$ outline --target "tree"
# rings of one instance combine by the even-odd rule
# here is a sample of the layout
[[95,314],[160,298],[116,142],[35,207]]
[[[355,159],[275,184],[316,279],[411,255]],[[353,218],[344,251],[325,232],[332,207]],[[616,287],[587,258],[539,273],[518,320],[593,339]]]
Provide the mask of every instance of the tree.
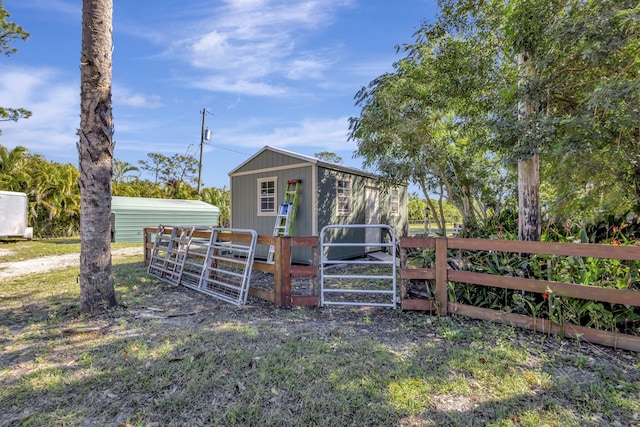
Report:
[[439,27],[428,27],[415,43],[407,47],[408,56],[394,65],[395,72],[378,77],[356,95],[356,105],[362,107],[360,116],[350,120],[350,138],[358,142],[357,154],[363,157],[365,166],[375,168],[386,180],[411,181],[419,186],[437,227],[443,235],[446,229],[444,202],[449,201],[459,210],[466,229],[474,229],[478,221],[485,221],[489,207],[498,208],[495,195],[503,193],[501,187],[510,181],[504,177],[508,171],[500,166],[498,157],[481,142],[489,137],[488,126],[479,120],[490,108],[484,96],[490,86],[487,77],[493,57],[480,49],[475,40],[459,40]]
[[327,151],[324,151],[316,153],[313,155],[318,159],[326,162],[335,164],[339,164],[339,165],[343,163],[343,158],[332,152]]
[[78,149],[79,153],[80,175],[79,180],[81,199],[80,234],[81,242],[80,265],[80,308],[82,312],[94,313],[115,307],[117,304],[112,273],[110,216],[111,212],[111,184],[113,149],[113,130],[111,88],[112,64],[112,22],[113,4],[112,0],[83,0],[82,17],[81,90],[81,116]]
[[125,161],[121,161],[114,157],[113,159],[112,172],[112,180],[114,185],[118,183],[130,181],[133,177],[127,174],[134,172],[139,172],[139,168]]
[[29,218],[28,222],[34,229],[34,235],[38,237],[50,237],[67,236],[76,234],[79,228],[80,204],[80,197],[78,185],[79,172],[76,167],[70,164],[62,164],[48,161],[40,155],[29,154],[26,148],[18,146],[10,150],[0,144],[0,189],[5,190],[23,192],[27,194],[29,202]]
[[224,227],[230,227],[230,207],[231,201],[230,192],[226,187],[218,188],[211,187],[211,188],[203,188],[199,196],[201,201],[214,205],[220,209],[220,215],[219,224]]
[[167,168],[163,173],[162,178],[165,181],[169,181],[174,180],[188,184],[197,185],[198,161],[196,158],[188,154],[184,155],[180,154],[176,154],[169,158],[168,157]]
[[138,162],[140,165],[142,170],[149,172],[154,178],[154,183],[159,184],[161,177],[165,177],[168,175],[169,171],[170,158],[160,153],[147,153],[148,160],[139,160]]
[[20,163],[29,152],[28,149],[22,146],[17,146],[10,150],[0,144],[0,176],[5,176],[9,177],[13,174]]
[[[521,239],[536,239],[539,234],[539,197],[546,197],[551,209],[565,207],[575,194],[596,204],[593,208],[601,208],[603,201],[621,197],[632,203],[634,194],[640,194],[640,156],[638,151],[640,114],[637,108],[640,98],[639,69],[640,35],[639,4],[630,0],[526,0],[473,2],[466,0],[440,0],[442,12],[436,25],[425,25],[420,32],[422,44],[428,46],[448,33],[455,40],[479,46],[464,64],[484,62],[482,75],[487,77],[484,91],[466,83],[475,79],[474,73],[465,72],[464,85],[468,98],[480,104],[490,99],[489,108],[476,117],[485,124],[489,132],[485,142],[510,167],[519,164],[520,192],[519,222]],[[439,81],[447,83],[454,94],[457,90],[456,82],[440,75]],[[549,190],[547,195],[538,196],[538,182]],[[456,110],[456,120],[465,121],[465,116]],[[537,176],[538,166],[547,178]],[[593,183],[595,176],[601,181]]]
[[27,177],[24,182],[23,191],[29,196],[30,223],[34,228],[34,235],[41,237],[71,236],[78,233],[80,221],[80,194],[78,186],[79,173],[77,168],[71,164],[62,164],[48,161],[40,156],[36,155],[27,157],[24,162],[24,167]]
[[160,198],[166,197],[164,189],[157,184],[149,180],[143,179],[137,179],[130,182],[113,182],[112,189],[112,194],[115,196],[141,197]]
[[[10,44],[19,39],[25,41],[29,38],[29,34],[20,26],[7,20],[11,15],[4,9],[2,1],[0,0],[0,53],[9,56],[18,50]],[[16,121],[21,118],[27,118],[31,116],[32,113],[22,108],[6,108],[0,107],[0,121]]]

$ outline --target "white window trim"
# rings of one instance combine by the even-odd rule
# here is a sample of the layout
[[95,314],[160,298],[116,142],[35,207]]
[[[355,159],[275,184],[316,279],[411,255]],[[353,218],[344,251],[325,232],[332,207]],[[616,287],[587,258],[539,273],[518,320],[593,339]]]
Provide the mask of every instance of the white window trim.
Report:
[[[272,177],[258,178],[257,181],[257,216],[276,216],[278,209],[278,197],[277,175]],[[261,186],[262,182],[270,182],[274,182],[274,212],[263,212],[261,208],[262,207]]]
[[[398,217],[400,214],[400,192],[399,188],[395,187],[394,187],[390,189],[389,196],[389,201],[390,205],[389,207],[390,215],[393,217]],[[395,192],[397,196],[396,199],[396,210],[394,213],[393,206],[393,193]]]
[[[344,179],[338,178],[336,181],[336,216],[341,217],[345,217],[351,215],[352,211],[353,199],[353,187],[351,179]],[[349,186],[348,205],[349,207],[348,212],[343,211],[343,212],[340,211],[340,207],[339,200],[340,196],[338,192],[340,187],[339,188],[339,184],[342,180],[342,182],[347,182]]]

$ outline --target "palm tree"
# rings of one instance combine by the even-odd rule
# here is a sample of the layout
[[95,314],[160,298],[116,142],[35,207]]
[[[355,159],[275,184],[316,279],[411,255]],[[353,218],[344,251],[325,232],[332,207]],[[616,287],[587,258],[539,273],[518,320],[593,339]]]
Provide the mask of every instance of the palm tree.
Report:
[[29,152],[25,147],[19,146],[15,147],[11,150],[9,150],[0,144],[0,190],[17,191],[22,191],[21,181],[24,177],[20,170],[20,167]]
[[112,178],[113,184],[124,182],[129,182],[133,178],[135,178],[130,175],[126,175],[132,172],[138,172],[141,170],[139,168],[125,161],[121,161],[113,157],[112,174]]
[[17,146],[9,151],[5,146],[0,145],[0,173],[10,173],[25,156],[29,153],[28,149],[22,146]]
[[213,187],[202,189],[199,196],[201,201],[214,205],[220,209],[220,214],[219,225],[226,227],[230,226],[230,192],[225,185],[222,189]]
[[111,93],[112,61],[112,26],[113,0],[83,0],[82,15],[81,94],[81,116],[78,148],[79,152],[81,205],[80,228],[81,247],[80,260],[80,308],[82,312],[94,313],[115,307],[117,304],[114,287],[110,242],[111,181],[113,152],[113,123]]

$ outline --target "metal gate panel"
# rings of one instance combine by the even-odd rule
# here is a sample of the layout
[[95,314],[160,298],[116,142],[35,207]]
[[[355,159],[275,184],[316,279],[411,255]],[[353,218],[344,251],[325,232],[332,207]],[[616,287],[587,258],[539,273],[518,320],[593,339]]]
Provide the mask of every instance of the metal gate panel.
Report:
[[[171,284],[179,285],[188,245],[195,227],[170,226],[162,224],[158,226],[147,272],[151,275],[156,277]],[[171,233],[167,233],[170,229]]]
[[[254,258],[257,235],[256,230],[240,229],[230,229],[214,228],[208,248],[198,287],[199,291],[235,305],[245,304],[247,299],[251,272]],[[244,237],[234,239],[234,235]]]
[[[181,276],[180,277],[179,283],[184,286],[192,289],[199,290],[200,280],[204,266],[208,247],[212,237],[202,237],[196,236],[194,232],[186,249]],[[214,233],[213,227],[208,226],[206,227],[197,227],[195,231]]]
[[[396,246],[395,233],[392,227],[382,224],[355,224],[351,225],[330,225],[323,228],[320,234],[320,281],[321,285],[320,296],[320,306],[333,305],[374,306],[396,308],[397,303],[396,266]],[[368,228],[376,228],[387,232],[389,240],[376,245],[386,249],[390,255],[389,260],[366,260],[362,259],[352,260],[328,259],[328,249],[332,247],[352,247],[365,249],[371,246],[371,242],[366,242],[365,238],[360,242],[328,241],[328,231],[344,229],[360,229],[364,230],[363,236]],[[328,270],[339,265],[343,265],[358,272],[345,272],[338,274],[331,274]],[[376,266],[385,271],[367,275],[366,271]]]

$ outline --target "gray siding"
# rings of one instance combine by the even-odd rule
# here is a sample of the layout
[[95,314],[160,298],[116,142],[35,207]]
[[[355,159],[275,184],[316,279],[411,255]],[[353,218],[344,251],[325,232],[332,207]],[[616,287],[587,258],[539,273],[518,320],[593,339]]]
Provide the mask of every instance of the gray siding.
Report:
[[[277,207],[283,201],[288,180],[301,179],[300,195],[294,231],[294,236],[312,236],[312,216],[313,207],[312,168],[310,163],[308,167],[293,168],[231,177],[232,217],[231,222],[233,228],[244,228],[256,230],[259,235],[272,235],[277,215],[258,216],[258,178],[277,177]],[[302,263],[308,263],[311,258],[312,248],[293,248],[292,257],[295,262]],[[266,259],[268,248],[259,246],[256,251],[256,257]]]
[[[318,233],[327,225],[361,224],[365,223],[365,189],[368,184],[373,184],[373,180],[365,177],[319,167],[318,172]],[[337,215],[337,205],[336,192],[337,180],[351,180],[352,200],[351,213],[345,216]],[[333,231],[324,238],[337,239],[344,242],[364,242],[364,231],[360,229],[349,230],[343,229]],[[364,255],[364,248],[340,247],[334,247],[329,250],[327,257],[331,259],[350,258]]]
[[[366,187],[378,189],[378,211],[380,223],[394,226],[397,237],[408,231],[408,191],[406,186],[399,186],[399,215],[390,215],[390,197],[371,175],[350,169],[318,162],[314,159],[305,160],[306,156],[283,152],[273,148],[266,147],[247,162],[231,172],[231,223],[233,228],[244,228],[256,230],[259,235],[272,235],[277,213],[270,215],[258,215],[258,178],[277,178],[277,207],[283,200],[287,181],[293,179],[302,179],[301,195],[294,232],[295,236],[311,236],[327,225],[340,224],[364,224],[366,219]],[[350,215],[337,215],[336,184],[339,179],[347,179],[351,181],[352,198]],[[329,258],[348,258],[364,255],[365,248],[347,248],[332,248]],[[366,232],[362,229],[342,231],[341,241],[364,242]],[[311,248],[293,248],[292,257],[295,262],[306,263],[310,261],[312,252]],[[269,247],[257,247],[256,254],[257,259],[266,259]],[[296,166],[305,163],[309,166]],[[317,188],[312,188],[315,181]],[[312,177],[315,170],[317,175]],[[317,224],[313,223],[315,217]]]
[[304,163],[304,160],[293,157],[280,153],[274,152],[269,150],[265,150],[235,172],[234,175],[240,173],[254,171],[264,169],[275,168],[297,164]]
[[402,236],[407,236],[409,223],[408,216],[408,206],[409,192],[407,186],[399,186],[395,187],[399,190],[399,212],[396,216],[391,214],[391,199],[389,191],[382,190],[381,193],[380,200],[381,222],[393,227],[395,231],[396,237],[398,239]]
[[[408,188],[404,186],[397,186],[399,193],[399,215],[391,215],[390,196],[389,191],[372,178],[319,167],[318,172],[318,232],[327,225],[348,224],[364,224],[366,220],[366,187],[378,188],[378,203],[380,223],[392,226],[395,230],[396,238],[406,234],[408,230]],[[351,180],[352,198],[352,204],[351,213],[346,216],[337,216],[336,193],[337,180]],[[342,230],[332,230],[326,238],[331,239],[338,239],[345,242],[362,242],[366,239],[364,229]],[[347,258],[365,255],[365,248],[332,247],[327,255],[331,259]]]

